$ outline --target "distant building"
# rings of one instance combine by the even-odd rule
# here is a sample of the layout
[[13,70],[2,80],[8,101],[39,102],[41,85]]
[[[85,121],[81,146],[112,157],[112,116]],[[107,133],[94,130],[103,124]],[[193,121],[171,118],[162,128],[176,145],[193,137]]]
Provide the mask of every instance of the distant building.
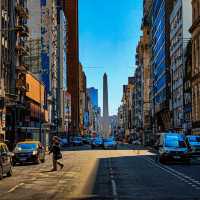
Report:
[[96,89],[93,87],[89,88],[87,90],[88,95],[90,98],[91,102],[93,106],[94,107],[98,107],[98,89]]
[[85,120],[87,110],[88,112],[87,101],[87,80],[84,70],[83,72],[83,67],[80,62],[79,67],[79,102],[80,100],[79,105],[80,105],[79,108],[80,110],[79,111],[80,115],[79,113],[80,119],[79,121],[80,125],[80,132],[83,133],[84,133],[84,128],[85,124],[83,123],[87,122]]
[[142,129],[143,125],[142,116],[143,110],[143,106],[142,101],[143,103],[142,94],[142,69],[140,65],[139,64],[139,58],[141,61],[141,54],[139,57],[139,47],[138,45],[136,52],[136,65],[138,65],[138,67],[136,68],[134,76],[135,76],[135,88],[133,96],[134,102],[134,127],[136,132],[138,132]]
[[44,107],[48,107],[49,121],[49,129],[50,125],[53,132],[57,131],[60,121],[59,122],[58,104],[57,106],[58,98],[57,90],[58,86],[58,73],[57,66],[60,66],[57,59],[59,55],[58,46],[58,33],[61,33],[56,29],[61,27],[58,25],[59,13],[57,8],[58,6],[56,0],[29,0],[27,5],[29,10],[30,10],[31,16],[28,20],[28,26],[30,30],[30,37],[27,45],[33,54],[26,57],[26,62],[30,64],[30,70],[33,74],[37,76],[37,78],[43,82],[45,86],[45,90],[47,91],[47,103]]
[[66,32],[67,24],[66,19],[64,13],[64,12],[60,7],[57,9],[58,17],[57,15],[58,26],[60,31],[58,33],[58,47],[57,45],[58,51],[58,58],[57,81],[57,105],[58,115],[59,131],[61,134],[66,133],[65,128],[64,119],[66,114],[65,111],[65,98],[67,90],[67,62],[66,37]]
[[31,53],[25,56],[25,61],[29,68],[29,71],[34,74],[37,78],[41,80],[41,75],[42,71],[41,64],[41,38],[29,38],[29,39],[26,43],[26,45]]

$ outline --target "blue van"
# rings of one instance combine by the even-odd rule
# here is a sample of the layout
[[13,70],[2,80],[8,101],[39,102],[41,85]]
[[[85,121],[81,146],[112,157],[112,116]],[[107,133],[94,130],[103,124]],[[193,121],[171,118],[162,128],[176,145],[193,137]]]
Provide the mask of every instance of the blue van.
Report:
[[162,163],[173,161],[181,161],[189,163],[190,161],[189,153],[188,148],[185,141],[185,137],[183,134],[179,133],[172,133],[168,132],[170,133],[162,133],[160,134],[159,145],[159,161]]

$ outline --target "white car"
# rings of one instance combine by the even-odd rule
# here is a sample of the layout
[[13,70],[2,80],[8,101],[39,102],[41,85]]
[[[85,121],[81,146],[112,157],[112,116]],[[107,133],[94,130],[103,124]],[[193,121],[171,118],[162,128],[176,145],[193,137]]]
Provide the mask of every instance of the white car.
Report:
[[97,137],[93,139],[91,143],[91,148],[93,149],[97,147],[103,147],[103,139],[101,137]]
[[141,144],[140,140],[133,140],[132,144],[135,145],[141,145]]

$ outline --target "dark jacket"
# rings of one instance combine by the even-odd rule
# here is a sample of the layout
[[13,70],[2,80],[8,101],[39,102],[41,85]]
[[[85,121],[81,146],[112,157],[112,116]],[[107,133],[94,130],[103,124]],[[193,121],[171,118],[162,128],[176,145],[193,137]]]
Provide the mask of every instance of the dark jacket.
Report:
[[53,153],[53,159],[56,160],[61,159],[62,158],[62,154],[61,153],[59,144],[53,144],[50,148],[50,152],[48,153]]

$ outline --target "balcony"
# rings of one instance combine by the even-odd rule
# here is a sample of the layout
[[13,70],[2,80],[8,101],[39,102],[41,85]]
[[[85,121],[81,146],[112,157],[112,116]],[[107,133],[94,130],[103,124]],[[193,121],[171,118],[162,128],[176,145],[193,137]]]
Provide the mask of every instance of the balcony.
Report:
[[28,55],[28,49],[21,44],[16,44],[16,53],[21,56],[24,55]]
[[199,28],[200,22],[200,16],[195,20],[194,21],[192,25],[189,30],[191,34],[198,26]]
[[26,88],[25,81],[23,79],[19,79],[17,80],[16,81],[16,89],[18,89],[18,90],[26,92]]
[[28,9],[24,7],[19,3],[16,5],[16,11],[19,17],[26,19],[28,19],[29,15]]
[[16,32],[19,33],[20,36],[24,37],[28,37],[29,35],[29,30],[27,26],[25,25],[17,24],[16,27]]
[[25,74],[26,73],[28,69],[28,65],[26,64],[21,64],[17,66],[16,65],[16,70],[19,72],[21,72]]

